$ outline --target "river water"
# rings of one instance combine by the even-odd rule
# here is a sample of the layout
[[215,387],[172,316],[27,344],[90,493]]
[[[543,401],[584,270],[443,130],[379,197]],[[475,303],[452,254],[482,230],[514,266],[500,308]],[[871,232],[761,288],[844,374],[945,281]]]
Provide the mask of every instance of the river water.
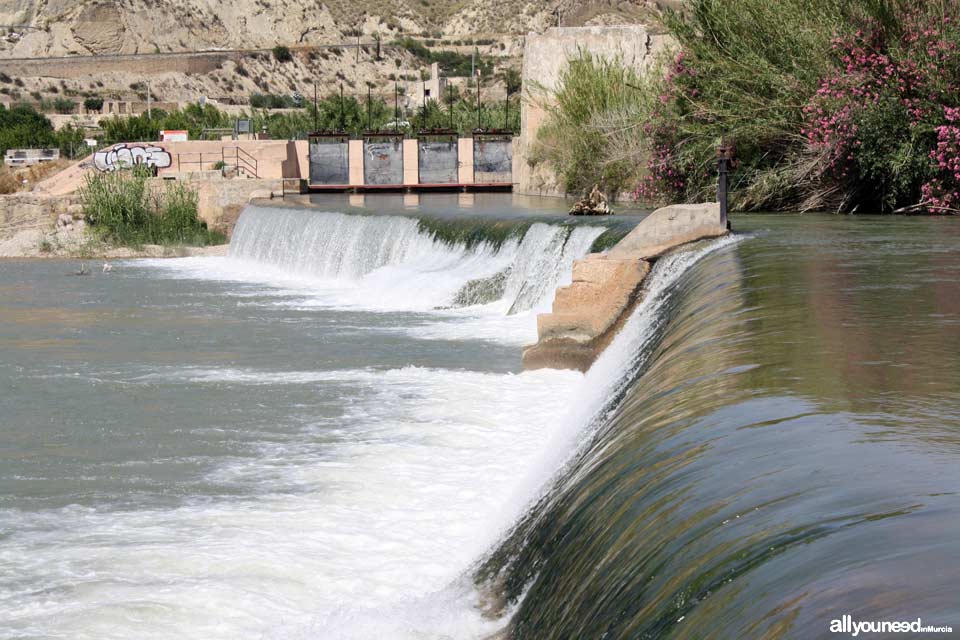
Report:
[[656,264],[644,302],[591,372],[519,371],[520,350],[535,338],[535,314],[549,308],[553,290],[607,229],[591,221],[570,228],[560,216],[531,216],[495,199],[490,208],[504,223],[493,228],[458,219],[426,223],[416,210],[377,216],[370,198],[362,215],[348,207],[248,209],[238,227],[229,258],[117,262],[111,274],[71,277],[76,264],[52,261],[0,261],[0,638],[483,638],[499,631],[530,638],[826,637],[830,619],[849,612],[862,619],[916,619],[959,627],[960,483],[960,220],[740,216],[737,238],[700,244]]

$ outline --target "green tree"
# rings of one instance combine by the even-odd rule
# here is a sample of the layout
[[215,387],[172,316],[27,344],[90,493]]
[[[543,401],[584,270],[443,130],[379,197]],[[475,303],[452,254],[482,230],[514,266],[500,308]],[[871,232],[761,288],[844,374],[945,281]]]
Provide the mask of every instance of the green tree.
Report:
[[0,104],[0,156],[12,148],[30,148],[54,146],[57,141],[50,120],[38,112],[31,106],[23,104],[8,109]]

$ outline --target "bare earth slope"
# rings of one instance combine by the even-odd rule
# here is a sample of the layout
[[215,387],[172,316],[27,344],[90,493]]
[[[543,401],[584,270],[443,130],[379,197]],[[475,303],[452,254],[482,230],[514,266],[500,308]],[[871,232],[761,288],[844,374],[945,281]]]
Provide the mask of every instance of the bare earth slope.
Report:
[[[5,0],[0,7],[0,103],[30,102],[50,105],[63,96],[79,102],[88,97],[143,102],[146,98],[146,79],[155,102],[186,103],[205,97],[223,104],[245,105],[252,93],[311,94],[315,82],[323,95],[335,93],[341,82],[349,95],[365,96],[369,84],[374,92],[392,96],[394,79],[417,80],[427,64],[403,48],[389,46],[400,37],[412,36],[435,50],[452,50],[468,55],[475,51],[496,61],[496,70],[519,68],[525,34],[560,24],[564,26],[646,23],[663,7],[678,0],[229,0]],[[268,51],[278,44],[292,48],[292,60],[280,63]],[[354,47],[358,41],[366,45],[358,54]],[[378,57],[374,41],[384,43]]]
[[339,43],[358,29],[368,35],[379,32],[386,37],[396,33],[460,36],[483,33],[519,34],[557,24],[557,12],[564,26],[641,21],[664,2],[653,0],[463,0],[236,0],[121,0],[6,0],[0,4],[0,25],[29,25],[38,28],[20,30],[22,37],[13,41],[0,40],[0,56],[19,57],[191,51],[214,48],[265,48],[280,45]]

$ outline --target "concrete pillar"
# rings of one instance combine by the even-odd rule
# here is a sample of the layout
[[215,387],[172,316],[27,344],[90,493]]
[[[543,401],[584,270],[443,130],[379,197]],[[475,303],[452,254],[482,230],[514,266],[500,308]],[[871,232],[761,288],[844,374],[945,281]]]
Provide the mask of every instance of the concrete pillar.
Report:
[[404,139],[402,148],[403,152],[403,183],[406,185],[414,185],[419,184],[419,174],[418,167],[419,163],[418,152],[418,141],[415,139]]
[[474,184],[474,142],[473,138],[460,138],[458,141],[458,167],[458,182],[461,184]]
[[363,159],[364,153],[362,140],[355,140],[351,139],[348,144],[349,181],[349,185],[354,186],[362,186],[364,183],[364,172]]
[[520,179],[519,178],[523,169],[521,165],[524,157],[521,151],[520,137],[514,137],[512,141],[512,162],[511,183],[512,181],[514,191],[518,191]]

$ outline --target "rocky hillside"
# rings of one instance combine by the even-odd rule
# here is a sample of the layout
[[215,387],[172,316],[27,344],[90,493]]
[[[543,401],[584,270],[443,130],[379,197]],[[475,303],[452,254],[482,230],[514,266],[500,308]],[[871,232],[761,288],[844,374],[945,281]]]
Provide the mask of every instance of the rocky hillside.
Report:
[[6,0],[0,4],[0,25],[28,25],[30,29],[11,29],[16,33],[0,40],[0,56],[18,57],[167,52],[212,49],[268,48],[278,44],[286,45],[335,44],[347,41],[358,31],[370,37],[377,33],[386,40],[398,34],[459,37],[480,34],[521,34],[557,25],[558,16],[564,26],[643,21],[657,8],[658,0],[490,0],[467,2],[460,0],[230,0],[113,0]]
[[[81,102],[88,97],[121,100],[145,100],[147,86],[155,101],[192,102],[202,96],[226,104],[245,104],[253,93],[310,94],[316,81],[324,94],[334,92],[342,82],[349,94],[364,95],[369,85],[392,95],[394,79],[418,80],[430,61],[423,50],[390,46],[396,40],[414,38],[430,51],[449,51],[468,57],[475,51],[493,64],[495,78],[511,67],[518,70],[523,48],[523,34],[553,26],[647,22],[668,0],[327,0],[6,0],[0,3],[0,100],[4,102],[29,101],[49,109],[64,98]],[[291,48],[291,58],[277,61],[268,51],[278,45]],[[360,50],[328,47],[359,42],[369,45]],[[187,63],[179,54],[198,51],[207,53]]]

